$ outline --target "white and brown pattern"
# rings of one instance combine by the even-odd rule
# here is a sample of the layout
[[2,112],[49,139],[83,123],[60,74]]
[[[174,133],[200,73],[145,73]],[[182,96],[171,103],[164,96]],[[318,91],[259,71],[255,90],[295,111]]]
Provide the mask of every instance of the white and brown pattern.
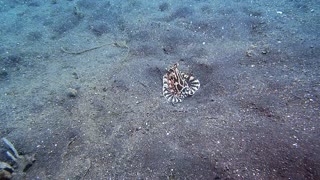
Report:
[[166,74],[163,77],[163,94],[168,101],[173,103],[177,103],[182,101],[182,99],[186,97],[191,96],[200,88],[200,84],[199,80],[194,77],[194,76],[183,73],[178,70],[178,64],[174,64],[171,68],[168,69]]

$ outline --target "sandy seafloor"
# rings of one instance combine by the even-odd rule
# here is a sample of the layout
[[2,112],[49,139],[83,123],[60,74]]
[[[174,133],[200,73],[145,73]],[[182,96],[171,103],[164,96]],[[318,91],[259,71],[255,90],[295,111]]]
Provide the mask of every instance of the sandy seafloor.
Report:
[[[21,154],[36,154],[36,162],[25,172],[12,178],[41,179],[320,179],[320,38],[320,5],[318,0],[179,0],[129,0],[125,1],[63,0],[50,1],[34,0],[0,0],[0,7],[0,128],[0,136],[9,139]],[[201,86],[194,96],[184,99],[181,103],[172,105],[162,96],[162,79],[167,67],[177,62],[181,71],[194,74],[201,82]],[[0,142],[0,160],[13,164],[5,153],[9,148]],[[68,51],[78,52],[102,45],[102,47],[78,54],[63,53],[62,48]]]

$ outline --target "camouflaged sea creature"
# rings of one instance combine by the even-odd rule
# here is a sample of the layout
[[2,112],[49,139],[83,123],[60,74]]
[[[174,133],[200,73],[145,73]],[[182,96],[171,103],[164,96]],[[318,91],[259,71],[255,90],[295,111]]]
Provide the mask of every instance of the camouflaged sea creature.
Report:
[[168,101],[173,103],[177,103],[182,101],[182,99],[186,97],[191,96],[200,88],[200,84],[199,80],[194,77],[194,76],[180,72],[177,67],[179,67],[177,63],[167,70],[166,74],[163,77],[163,94]]

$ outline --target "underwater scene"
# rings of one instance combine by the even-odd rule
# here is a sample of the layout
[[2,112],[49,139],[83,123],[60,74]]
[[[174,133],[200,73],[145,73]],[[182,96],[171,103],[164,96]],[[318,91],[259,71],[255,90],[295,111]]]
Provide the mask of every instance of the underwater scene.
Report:
[[320,0],[45,0],[0,0],[0,180],[15,179],[49,180],[54,179],[106,179],[115,180],[122,179],[169,180],[188,179],[192,180],[271,179],[320,179]]

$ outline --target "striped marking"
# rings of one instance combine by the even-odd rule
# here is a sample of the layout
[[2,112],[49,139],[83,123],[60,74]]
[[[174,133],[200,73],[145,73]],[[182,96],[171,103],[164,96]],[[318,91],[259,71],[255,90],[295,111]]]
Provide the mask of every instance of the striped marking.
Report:
[[190,93],[189,94],[190,96],[194,94],[200,87],[200,82],[199,80],[194,78],[194,76],[185,74],[183,73],[181,73],[184,79],[186,79],[186,81],[188,85]]
[[178,96],[171,93],[169,87],[168,82],[167,75],[164,75],[163,78],[163,94],[168,101],[173,103],[177,103],[183,101],[181,100],[183,99]]

